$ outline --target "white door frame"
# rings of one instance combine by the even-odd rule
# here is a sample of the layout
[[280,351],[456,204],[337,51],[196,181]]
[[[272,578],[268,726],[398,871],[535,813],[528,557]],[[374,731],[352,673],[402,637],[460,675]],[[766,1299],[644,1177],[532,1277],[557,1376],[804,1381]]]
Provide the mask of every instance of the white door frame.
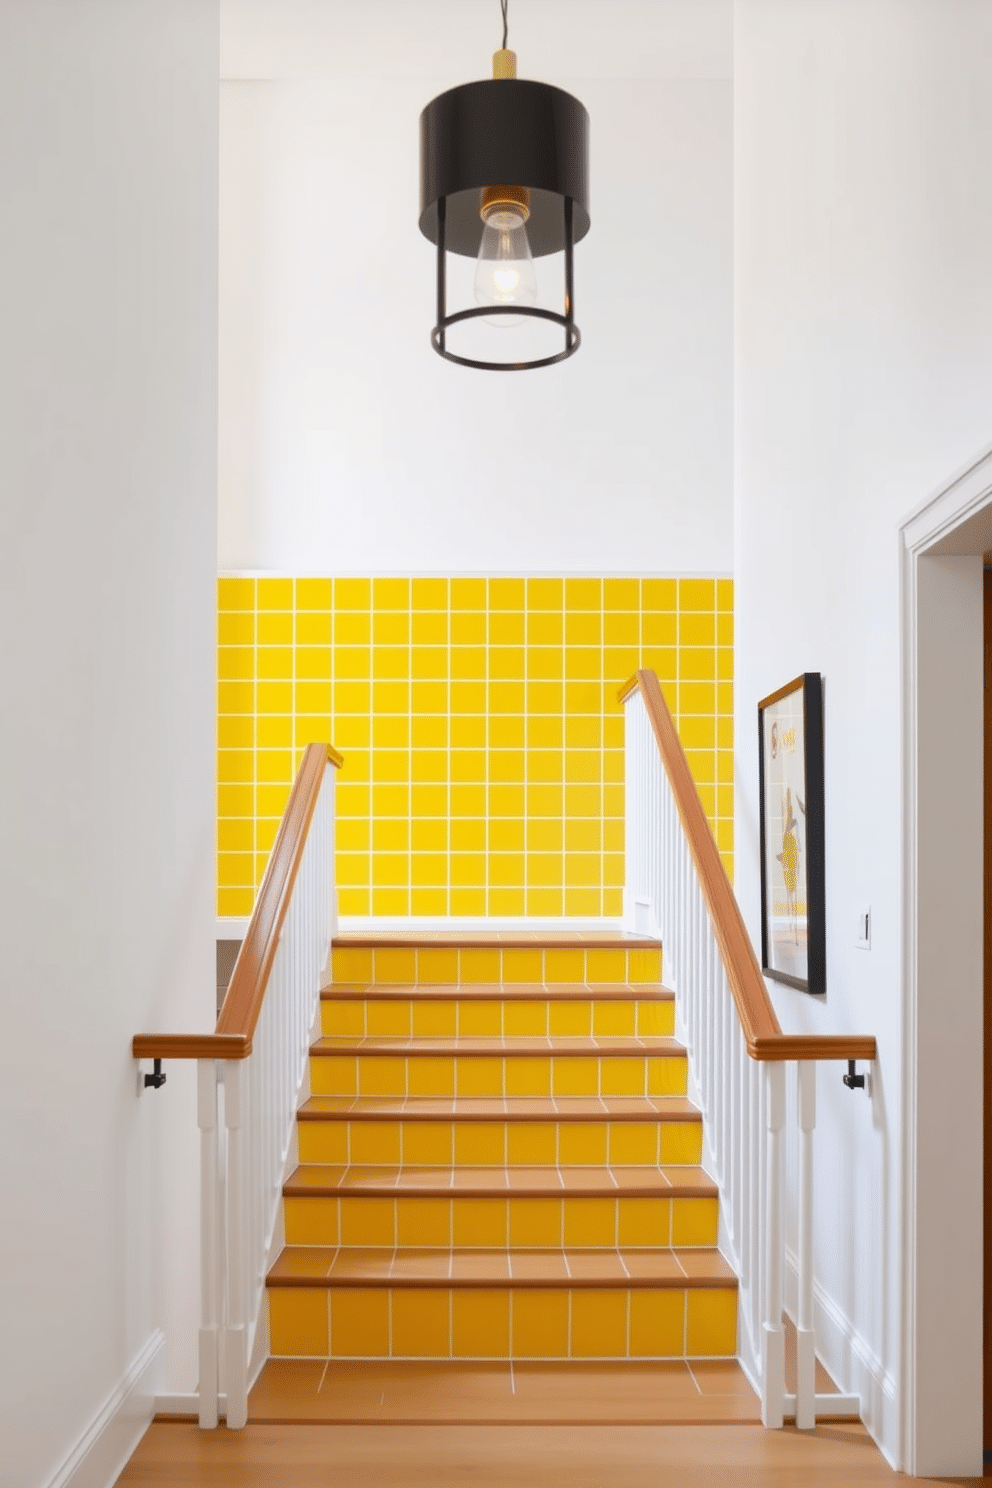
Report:
[[900,525],[901,570],[904,833],[904,1067],[901,1400],[901,1462],[909,1474],[969,1476],[982,1473],[982,1378],[981,1335],[982,1257],[982,856],[983,823],[982,650],[982,555],[992,548],[992,446],[988,447]]

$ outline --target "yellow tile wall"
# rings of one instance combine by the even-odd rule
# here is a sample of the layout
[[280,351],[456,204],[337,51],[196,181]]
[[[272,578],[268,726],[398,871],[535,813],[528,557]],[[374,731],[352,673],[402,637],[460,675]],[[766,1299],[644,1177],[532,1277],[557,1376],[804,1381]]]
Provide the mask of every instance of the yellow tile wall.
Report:
[[346,757],[337,782],[337,882],[342,915],[615,916],[621,913],[624,831],[624,726],[616,689],[640,666],[656,669],[673,713],[724,858],[732,865],[733,589],[731,579],[631,577],[223,577],[218,580],[218,914],[244,916],[251,908],[303,749],[310,740],[330,740]]

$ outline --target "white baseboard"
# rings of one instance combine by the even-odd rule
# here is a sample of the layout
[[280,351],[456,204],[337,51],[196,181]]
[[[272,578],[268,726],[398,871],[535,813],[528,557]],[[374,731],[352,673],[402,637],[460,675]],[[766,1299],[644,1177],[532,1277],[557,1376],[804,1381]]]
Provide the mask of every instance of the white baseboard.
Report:
[[44,1488],[112,1488],[153,1419],[164,1366],[165,1337],[161,1330],[156,1330],[152,1335],[63,1462],[46,1484]]
[[216,917],[216,940],[243,940],[250,922],[249,917]]
[[[817,1355],[841,1391],[860,1399],[860,1418],[890,1465],[899,1470],[898,1406],[896,1381],[836,1301],[818,1284],[814,1282],[814,1327]],[[785,1305],[787,1314],[795,1321],[798,1295],[798,1270],[795,1253],[787,1249],[785,1272]]]

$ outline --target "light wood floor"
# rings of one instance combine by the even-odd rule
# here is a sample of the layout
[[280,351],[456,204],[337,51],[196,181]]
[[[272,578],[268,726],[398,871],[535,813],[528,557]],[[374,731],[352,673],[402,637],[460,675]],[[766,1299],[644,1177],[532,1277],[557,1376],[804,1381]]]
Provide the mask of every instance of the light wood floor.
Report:
[[[660,1488],[725,1488],[733,1483],[753,1488],[858,1488],[897,1479],[860,1425],[842,1423],[819,1426],[814,1432],[766,1431],[758,1425],[578,1426],[297,1425],[250,1425],[240,1432],[201,1432],[195,1425],[155,1423],[118,1482],[121,1488],[331,1488],[455,1488]],[[964,1483],[981,1480],[941,1479],[931,1481]]]

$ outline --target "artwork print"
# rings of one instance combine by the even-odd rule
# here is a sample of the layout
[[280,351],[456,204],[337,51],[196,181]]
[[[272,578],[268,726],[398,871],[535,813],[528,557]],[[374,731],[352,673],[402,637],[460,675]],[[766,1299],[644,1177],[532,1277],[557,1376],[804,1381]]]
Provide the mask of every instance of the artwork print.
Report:
[[824,932],[822,691],[820,675],[809,672],[759,703],[759,735],[761,815],[762,967],[768,976],[811,993],[825,992],[825,936]]

